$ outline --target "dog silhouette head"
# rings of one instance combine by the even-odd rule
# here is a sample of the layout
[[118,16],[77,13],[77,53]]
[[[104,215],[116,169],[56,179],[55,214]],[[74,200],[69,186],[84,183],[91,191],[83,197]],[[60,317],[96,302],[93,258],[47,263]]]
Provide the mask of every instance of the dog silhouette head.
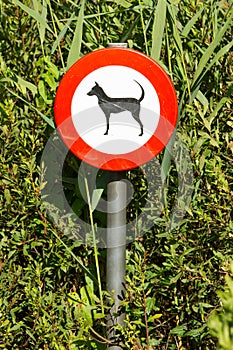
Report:
[[103,94],[103,89],[101,88],[97,82],[95,82],[95,84],[93,88],[86,94],[89,96],[97,95],[95,96],[97,96],[101,94],[102,92]]

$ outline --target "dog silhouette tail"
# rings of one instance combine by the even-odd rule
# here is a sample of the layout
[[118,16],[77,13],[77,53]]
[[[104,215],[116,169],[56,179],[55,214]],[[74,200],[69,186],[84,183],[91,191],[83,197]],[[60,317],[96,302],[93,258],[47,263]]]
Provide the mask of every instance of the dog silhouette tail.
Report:
[[142,92],[142,94],[138,101],[141,102],[144,98],[145,95],[144,90],[140,83],[138,81],[134,80],[141,88]]

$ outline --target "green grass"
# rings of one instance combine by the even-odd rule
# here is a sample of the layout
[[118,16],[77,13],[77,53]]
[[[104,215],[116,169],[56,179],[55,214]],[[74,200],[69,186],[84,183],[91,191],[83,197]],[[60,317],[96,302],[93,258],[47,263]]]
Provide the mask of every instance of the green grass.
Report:
[[[191,204],[179,227],[170,233],[166,229],[166,225],[173,208],[177,190],[177,170],[169,152],[165,150],[158,158],[162,164],[163,178],[167,185],[165,205],[161,217],[147,234],[127,247],[127,290],[124,304],[126,311],[126,327],[120,330],[122,347],[126,349],[193,350],[232,349],[224,341],[224,336],[215,330],[219,320],[227,327],[229,323],[220,309],[215,315],[214,310],[219,308],[220,302],[218,291],[223,289],[226,275],[231,275],[232,243],[233,126],[232,107],[232,6],[230,1],[224,0],[189,1],[141,0],[90,1],[11,0],[0,2],[2,31],[1,36],[0,75],[1,159],[0,308],[0,349],[105,349],[107,344],[103,311],[107,312],[107,306],[103,304],[108,297],[105,283],[105,250],[98,250],[70,240],[48,220],[41,204],[40,194],[39,167],[41,155],[54,126],[53,115],[53,102],[59,81],[69,66],[84,54],[106,46],[110,42],[128,42],[128,46],[148,54],[162,65],[174,83],[179,101],[179,118],[177,134],[189,151],[193,166],[194,188]],[[70,203],[80,216],[92,225],[93,231],[96,223],[105,225],[102,213],[93,211],[94,197],[90,194],[89,206],[82,200],[76,181],[80,162],[69,153],[64,168],[64,190]],[[136,169],[127,174],[136,188],[134,199],[128,209],[128,218],[134,217],[140,212],[146,188],[144,175]],[[105,195],[105,172],[100,172],[97,177],[99,190]]]

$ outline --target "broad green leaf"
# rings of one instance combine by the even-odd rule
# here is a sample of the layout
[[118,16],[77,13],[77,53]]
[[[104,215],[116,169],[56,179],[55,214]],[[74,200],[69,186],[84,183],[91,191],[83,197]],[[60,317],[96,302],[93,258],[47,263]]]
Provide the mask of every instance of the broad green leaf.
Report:
[[26,332],[29,336],[31,338],[36,342],[36,339],[32,333],[29,329],[26,329]]
[[171,281],[174,285],[175,282],[176,284],[178,280],[182,277],[183,273],[184,272],[179,272],[176,276],[171,279]]
[[115,0],[116,3],[121,6],[125,8],[127,8],[131,7],[131,5],[130,1],[124,0]]
[[9,325],[10,323],[10,321],[8,320],[3,321],[0,325],[0,328],[3,328]]
[[73,39],[69,53],[67,61],[67,69],[68,69],[77,61],[80,56],[81,47],[82,39],[83,26],[84,18],[85,0],[82,0],[78,18],[75,31],[74,34]]
[[59,70],[56,65],[51,62],[49,58],[50,57],[45,57],[45,62],[46,62],[48,66],[48,70],[57,80],[59,77]]
[[210,144],[215,147],[219,148],[220,146],[219,147],[219,142],[212,137],[210,139]]
[[16,75],[12,78],[6,78],[0,79],[0,82],[4,83],[5,82],[9,82],[14,83],[21,92],[25,95],[26,95],[27,89],[31,91],[33,95],[34,96],[37,92],[37,87],[33,84]]
[[200,101],[204,108],[203,115],[205,115],[209,107],[209,103],[207,99],[201,91],[202,90],[199,90],[196,96],[196,98]]
[[47,96],[45,86],[43,81],[41,79],[38,84],[38,90],[41,97],[42,97],[45,102],[47,102]]
[[87,284],[87,285],[90,289],[92,292],[93,295],[94,293],[94,287],[93,282],[92,278],[91,280],[89,276],[85,275],[85,280]]
[[[16,324],[11,328],[11,332],[14,332],[20,329],[20,328],[24,328],[25,326],[25,324],[21,321]],[[34,339],[35,341],[35,338]]]
[[149,297],[147,297],[146,300],[146,308],[147,314],[150,314],[151,312],[155,307],[155,298]]
[[180,325],[182,326],[177,326],[170,331],[171,334],[176,335],[182,337],[185,333],[187,330],[187,326],[185,325]]
[[148,319],[148,322],[154,322],[154,320],[155,320],[162,317],[164,315],[162,314],[156,314],[152,316],[151,315]]
[[98,204],[102,194],[104,190],[105,189],[96,189],[93,191],[91,203],[91,208],[92,212],[95,210]]
[[151,7],[153,6],[153,0],[144,0],[143,2],[146,6]]
[[199,335],[203,332],[203,328],[198,328],[200,329],[195,329],[188,331],[185,335],[188,337],[196,337],[201,336]]
[[34,96],[37,92],[37,87],[33,84],[30,82],[29,82],[18,76],[16,76],[17,82],[18,85],[23,93],[24,94],[26,94],[26,89],[30,90]]
[[55,80],[53,76],[50,74],[44,74],[43,76],[45,80],[51,89],[51,90],[55,91],[58,85],[58,84]]
[[223,97],[218,103],[216,107],[210,115],[208,119],[209,119],[210,124],[212,123],[214,119],[218,114],[218,113],[224,105],[225,105],[229,98],[227,97]]
[[10,203],[11,201],[11,195],[9,190],[7,189],[5,189],[4,192],[4,196],[7,203]]
[[154,17],[155,15],[154,20],[152,32],[152,44],[151,57],[157,61],[159,61],[160,57],[163,35],[165,27],[166,15],[166,1],[164,0],[158,0],[158,3],[155,12]]

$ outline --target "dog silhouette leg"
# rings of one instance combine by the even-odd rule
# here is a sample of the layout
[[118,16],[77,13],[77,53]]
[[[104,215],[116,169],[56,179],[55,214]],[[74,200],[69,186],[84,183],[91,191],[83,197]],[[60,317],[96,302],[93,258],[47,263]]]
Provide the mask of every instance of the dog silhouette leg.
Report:
[[136,115],[132,114],[133,118],[137,121],[140,126],[141,131],[139,135],[140,136],[144,135],[143,134],[143,125],[138,115]]
[[106,131],[104,134],[104,135],[108,135],[109,127],[109,122],[110,114],[105,114],[106,118],[106,122],[107,126]]
[[[143,134],[143,126],[141,126],[141,131],[139,135],[140,136],[144,135]],[[142,125],[141,122],[140,125]]]

